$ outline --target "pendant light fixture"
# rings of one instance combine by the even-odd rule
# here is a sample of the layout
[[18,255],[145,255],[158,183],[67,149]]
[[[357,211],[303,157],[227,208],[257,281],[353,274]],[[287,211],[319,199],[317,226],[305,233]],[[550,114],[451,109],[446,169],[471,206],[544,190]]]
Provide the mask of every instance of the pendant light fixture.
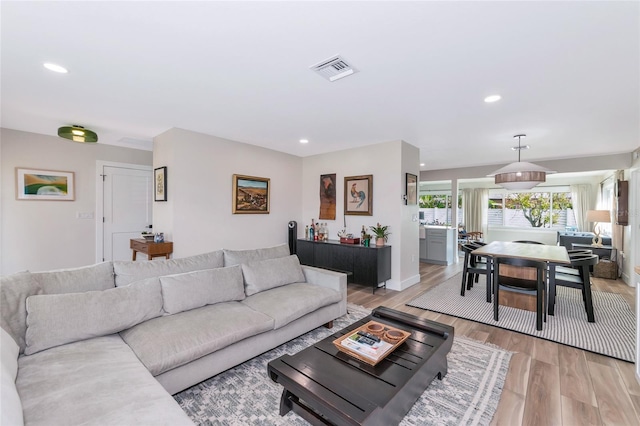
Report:
[[70,126],[66,126],[58,128],[58,136],[67,139],[71,140],[75,142],[81,142],[94,143],[98,141],[98,137],[96,133],[90,130],[78,125],[74,125]]
[[495,184],[499,185],[510,190],[518,190],[531,189],[541,183],[546,182],[546,174],[556,172],[541,166],[527,162],[520,162],[520,151],[524,149],[528,149],[529,145],[521,146],[521,138],[526,137],[526,134],[518,134],[513,137],[518,139],[518,146],[511,149],[518,151],[518,162],[512,163],[488,175],[495,177]]

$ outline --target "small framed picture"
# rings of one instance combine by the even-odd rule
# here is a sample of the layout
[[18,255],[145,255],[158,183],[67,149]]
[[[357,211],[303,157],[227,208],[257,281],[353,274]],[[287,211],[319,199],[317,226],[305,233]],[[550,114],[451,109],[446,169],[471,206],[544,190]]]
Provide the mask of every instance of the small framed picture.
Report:
[[366,215],[371,216],[372,214],[373,179],[373,175],[365,175],[361,176],[344,177],[344,215]]
[[167,167],[165,166],[154,169],[154,201],[167,201]]
[[406,173],[406,205],[417,205],[417,175]]
[[269,214],[270,210],[270,179],[258,177],[233,174],[233,198],[232,203],[233,207],[232,214]]
[[16,198],[19,200],[42,200],[71,201],[75,200],[74,179],[74,172],[45,170],[21,168],[16,168]]

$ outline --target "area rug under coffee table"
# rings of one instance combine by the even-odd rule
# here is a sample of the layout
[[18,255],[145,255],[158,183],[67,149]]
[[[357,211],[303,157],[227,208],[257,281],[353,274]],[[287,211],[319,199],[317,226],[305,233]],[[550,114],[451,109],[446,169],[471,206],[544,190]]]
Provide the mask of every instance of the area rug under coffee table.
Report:
[[617,294],[599,291],[592,291],[595,319],[595,323],[588,323],[580,290],[557,286],[555,316],[548,316],[541,331],[536,330],[536,313],[510,307],[500,306],[499,321],[493,320],[493,304],[486,302],[485,280],[481,278],[472,289],[465,292],[465,296],[460,295],[462,274],[458,274],[407,303],[410,306],[445,314],[515,331],[631,362],[635,360],[636,321],[635,314],[623,297]]
[[[175,399],[196,424],[209,425],[308,425],[306,421],[291,412],[282,418],[278,413],[282,387],[272,381],[267,375],[267,363],[282,355],[295,353],[368,315],[369,311],[349,304],[348,314],[334,321],[334,331],[321,327],[195,386],[175,395]],[[425,425],[429,424],[448,425],[486,425],[490,423],[498,404],[512,353],[505,350],[461,337],[454,337],[453,346],[448,356],[448,372],[442,381],[434,380],[404,419],[401,425]]]

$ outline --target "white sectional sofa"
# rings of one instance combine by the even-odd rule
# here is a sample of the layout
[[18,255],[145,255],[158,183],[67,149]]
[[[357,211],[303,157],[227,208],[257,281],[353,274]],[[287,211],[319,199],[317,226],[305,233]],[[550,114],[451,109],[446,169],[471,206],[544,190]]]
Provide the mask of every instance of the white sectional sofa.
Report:
[[108,262],[81,268],[44,272],[24,272],[0,278],[1,363],[1,425],[171,425],[192,424],[171,395],[260,354],[321,325],[330,325],[332,320],[346,314],[346,275],[330,271],[300,265],[296,255],[290,256],[286,245],[251,250],[222,250],[181,259],[128,262]]

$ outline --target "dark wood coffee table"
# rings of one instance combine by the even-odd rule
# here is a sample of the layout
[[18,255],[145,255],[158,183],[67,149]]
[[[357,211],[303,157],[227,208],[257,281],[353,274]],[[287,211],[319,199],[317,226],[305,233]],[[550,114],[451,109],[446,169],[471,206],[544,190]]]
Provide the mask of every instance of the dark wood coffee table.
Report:
[[[391,425],[398,424],[435,377],[441,379],[447,372],[447,355],[452,346],[454,334],[453,327],[380,306],[367,317],[292,356],[284,355],[268,363],[268,374],[273,381],[284,386],[280,404],[280,416],[292,410],[312,424],[357,425]],[[371,320],[379,322],[411,332],[410,338],[377,365],[372,366],[338,350],[331,342]]]

